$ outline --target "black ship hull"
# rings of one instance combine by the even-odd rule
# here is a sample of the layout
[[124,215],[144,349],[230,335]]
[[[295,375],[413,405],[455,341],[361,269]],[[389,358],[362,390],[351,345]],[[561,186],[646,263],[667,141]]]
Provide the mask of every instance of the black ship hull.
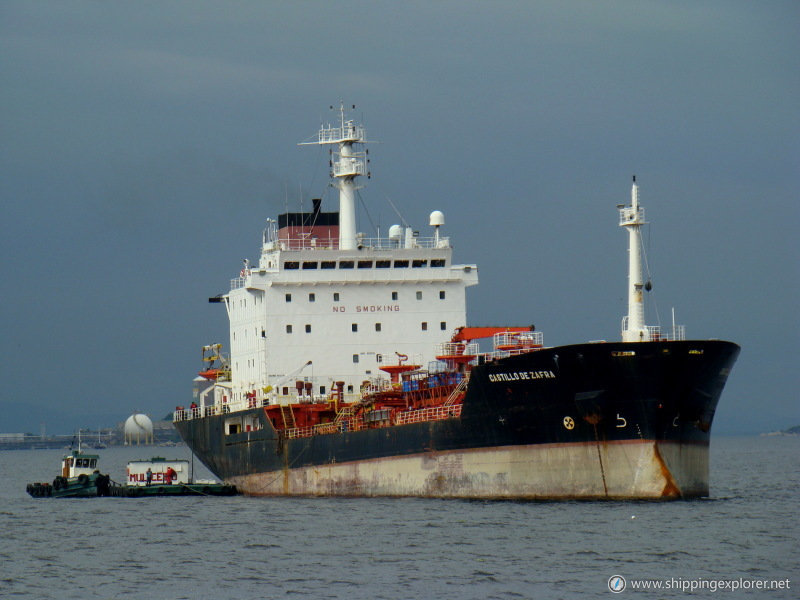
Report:
[[[472,370],[460,415],[438,420],[289,439],[272,425],[263,408],[175,421],[176,428],[195,454],[213,473],[248,495],[414,496],[480,498],[638,498],[666,499],[708,496],[708,451],[711,426],[719,397],[740,349],[733,343],[713,340],[628,343],[591,343],[543,349],[476,366]],[[236,420],[258,424],[249,432],[229,424]]]

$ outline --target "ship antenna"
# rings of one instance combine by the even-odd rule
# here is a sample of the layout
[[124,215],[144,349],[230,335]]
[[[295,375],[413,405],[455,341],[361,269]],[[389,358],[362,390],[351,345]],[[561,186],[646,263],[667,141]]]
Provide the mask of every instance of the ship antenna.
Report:
[[629,236],[628,302],[628,314],[623,318],[622,327],[622,342],[646,341],[650,340],[649,328],[645,325],[643,294],[644,285],[642,271],[641,226],[646,224],[644,210],[639,204],[638,187],[634,174],[631,192],[631,205],[619,207],[620,218],[619,225],[627,229]]
[[340,193],[339,201],[339,249],[353,249],[357,248],[355,209],[355,191],[361,187],[355,183],[356,176],[367,175],[367,165],[366,152],[353,149],[356,144],[367,144],[365,127],[351,119],[347,119],[343,102],[340,102],[338,126],[321,126],[316,141],[304,142],[298,145],[337,145],[338,149],[332,153],[332,170],[331,175]]

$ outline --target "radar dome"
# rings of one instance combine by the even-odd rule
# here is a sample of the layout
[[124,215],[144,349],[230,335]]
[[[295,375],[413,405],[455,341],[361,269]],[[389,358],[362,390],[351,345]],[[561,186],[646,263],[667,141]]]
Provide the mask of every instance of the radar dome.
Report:
[[397,224],[393,224],[389,229],[389,239],[398,240],[402,238],[403,231],[401,226]]
[[124,437],[126,445],[136,443],[137,445],[141,443],[153,443],[153,424],[151,420],[147,415],[140,413],[135,413],[128,418],[124,425]]
[[430,226],[441,226],[445,224],[444,216],[441,211],[435,210],[430,215]]

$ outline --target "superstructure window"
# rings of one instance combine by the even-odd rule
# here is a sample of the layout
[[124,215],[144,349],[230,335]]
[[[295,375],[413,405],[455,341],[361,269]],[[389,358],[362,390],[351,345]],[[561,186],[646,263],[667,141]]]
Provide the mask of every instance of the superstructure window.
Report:
[[320,265],[320,268],[324,270],[325,269],[334,269],[336,265],[335,261],[322,261]]
[[292,297],[291,293],[287,293],[286,295],[285,293],[285,301],[288,303],[292,301]]
[[416,294],[416,299],[418,300],[422,300],[422,291],[417,291]]
[[439,293],[439,298],[440,300],[444,300],[446,296],[445,292],[444,290],[440,290]]
[[421,330],[423,331],[427,331],[428,327],[428,323],[426,322],[422,322],[421,325]]
[[358,267],[359,269],[372,268],[373,264],[373,261],[369,260],[360,260],[362,261],[358,261]]
[[357,323],[353,323],[351,326],[351,331],[353,332],[357,332],[358,330],[358,325]]
[[445,259],[432,259],[430,262],[430,266],[433,268],[438,268],[445,267]]
[[317,269],[318,265],[319,264],[315,261],[308,261],[303,263],[302,267],[304,270]]
[[295,270],[299,269],[299,262],[293,261],[286,261],[284,264],[284,269],[289,270]]
[[344,260],[339,262],[339,268],[342,269],[353,269],[354,267],[354,261],[351,260],[349,261]]
[[407,268],[409,265],[409,261],[407,260],[395,260],[394,263],[394,268]]
[[420,259],[418,260],[413,260],[412,264],[412,268],[417,268],[426,267],[427,265],[427,260],[424,260]]
[[397,291],[393,291],[391,297],[393,301],[399,300],[398,299],[398,293]]
[[375,330],[376,332],[380,332],[381,330],[381,323],[375,323]]
[[446,322],[442,321],[444,322],[440,322],[440,328],[441,330],[445,330],[447,329],[447,325]]
[[311,326],[310,324],[306,324],[305,327],[305,332],[307,333],[311,333]]
[[339,302],[340,298],[340,294],[338,292],[334,292],[336,293],[333,293],[333,301],[335,302]]
[[359,355],[357,354],[353,354],[352,357],[353,363],[358,363],[359,361]]
[[309,302],[315,302],[315,293],[309,293],[309,294],[308,298]]
[[292,326],[291,324],[287,324],[286,327],[286,332],[287,334],[291,334],[292,332]]

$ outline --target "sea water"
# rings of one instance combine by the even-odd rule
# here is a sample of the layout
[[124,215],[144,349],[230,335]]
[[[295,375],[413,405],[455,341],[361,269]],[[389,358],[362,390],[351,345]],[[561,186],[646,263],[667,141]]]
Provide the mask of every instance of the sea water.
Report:
[[[800,598],[798,495],[800,491],[800,436],[724,437],[713,437],[711,456],[711,499],[669,502],[492,502],[460,500],[214,497],[35,499],[25,494],[26,483],[54,479],[63,450],[0,451],[0,598],[63,599],[264,599],[268,598],[437,599],[640,597]],[[102,470],[122,482],[127,461],[161,455],[167,458],[190,458],[187,448],[124,447],[99,450]],[[729,588],[771,580],[787,582],[774,591]],[[642,592],[640,579],[662,588]],[[195,477],[211,476],[195,461]],[[624,585],[614,575],[624,578],[625,590],[618,595],[608,589]]]

